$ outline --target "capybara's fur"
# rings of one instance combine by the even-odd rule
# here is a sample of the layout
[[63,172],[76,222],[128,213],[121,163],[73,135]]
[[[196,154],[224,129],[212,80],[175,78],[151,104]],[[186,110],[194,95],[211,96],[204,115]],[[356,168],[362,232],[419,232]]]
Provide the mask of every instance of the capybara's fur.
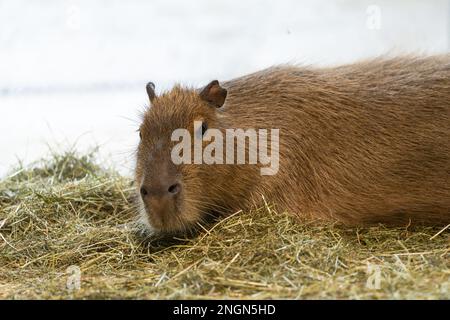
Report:
[[[138,187],[146,181],[150,183],[171,176],[180,177],[182,192],[168,216],[155,218],[150,208],[142,212],[153,227],[166,232],[186,230],[200,222],[209,214],[230,214],[240,209],[247,210],[266,201],[273,204],[278,211],[287,211],[304,218],[334,220],[351,225],[367,225],[377,223],[392,225],[423,224],[441,226],[450,222],[450,54],[431,57],[415,57],[381,58],[333,68],[298,67],[289,65],[274,67],[220,84],[216,82],[215,90],[223,90],[225,100],[216,105],[202,95],[205,91],[178,87],[159,96],[150,95],[152,105],[146,112],[140,129],[142,137],[137,156],[136,180]],[[278,174],[262,177],[258,165],[174,165],[170,160],[171,134],[175,128],[187,128],[192,132],[193,120],[205,120],[209,127],[223,130],[230,128],[280,128],[280,162]]]

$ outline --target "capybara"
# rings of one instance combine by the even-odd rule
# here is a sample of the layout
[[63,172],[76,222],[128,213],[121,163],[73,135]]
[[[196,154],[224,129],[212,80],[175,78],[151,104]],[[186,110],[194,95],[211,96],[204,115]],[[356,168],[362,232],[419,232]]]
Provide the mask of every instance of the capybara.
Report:
[[[138,147],[135,178],[142,219],[150,229],[163,233],[185,232],[194,228],[211,216],[218,217],[270,203],[275,210],[288,212],[306,219],[336,221],[349,225],[362,226],[380,223],[391,225],[423,224],[441,226],[450,222],[450,54],[428,57],[407,56],[390,58],[382,57],[342,66],[320,68],[289,65],[278,66],[225,82],[214,81],[199,89],[176,86],[170,91],[157,95],[153,83],[146,85],[151,106],[145,111],[140,129],[141,140]],[[173,140],[173,131],[181,128],[201,137],[213,129],[225,134],[227,129],[279,129],[279,164],[273,174],[261,174],[262,163],[251,164],[247,158],[241,164],[199,163],[173,163],[172,150],[178,142]],[[196,129],[193,121],[201,122],[201,126]],[[250,142],[246,140],[245,150],[249,151]],[[202,146],[207,146],[209,141],[201,141]]]

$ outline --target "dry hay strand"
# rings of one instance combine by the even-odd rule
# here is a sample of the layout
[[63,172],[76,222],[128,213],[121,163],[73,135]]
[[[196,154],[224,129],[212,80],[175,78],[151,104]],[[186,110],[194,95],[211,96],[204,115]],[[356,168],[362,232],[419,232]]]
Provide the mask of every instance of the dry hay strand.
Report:
[[[450,251],[448,226],[439,228],[387,228],[382,226],[360,229],[348,228],[331,224],[300,223],[286,213],[277,213],[268,206],[248,212],[239,212],[208,226],[191,239],[152,239],[143,241],[136,223],[132,180],[96,165],[94,152],[83,156],[72,151],[53,155],[31,166],[18,168],[0,182],[0,298],[7,299],[91,299],[95,298],[180,299],[420,299],[450,299]],[[73,270],[80,270],[80,288],[73,287]]]

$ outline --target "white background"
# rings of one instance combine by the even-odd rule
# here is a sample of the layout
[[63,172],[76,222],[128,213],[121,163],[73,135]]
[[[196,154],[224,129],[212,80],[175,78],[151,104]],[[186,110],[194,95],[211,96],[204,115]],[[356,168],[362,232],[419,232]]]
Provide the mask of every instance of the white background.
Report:
[[36,1],[0,0],[0,176],[5,174],[19,159],[27,163],[47,154],[49,146],[61,151],[76,143],[80,150],[99,144],[103,158],[122,172],[128,174],[133,167],[133,151],[137,142],[138,115],[147,103],[144,85],[150,80],[156,83],[157,91],[168,89],[176,82],[192,86],[201,86],[214,79],[225,80],[275,64],[290,62],[326,65],[350,62],[358,59],[389,53],[440,53],[449,51],[450,0],[391,0],[379,1],[335,0],[287,1],[249,0],[190,0],[120,1],[102,0]]

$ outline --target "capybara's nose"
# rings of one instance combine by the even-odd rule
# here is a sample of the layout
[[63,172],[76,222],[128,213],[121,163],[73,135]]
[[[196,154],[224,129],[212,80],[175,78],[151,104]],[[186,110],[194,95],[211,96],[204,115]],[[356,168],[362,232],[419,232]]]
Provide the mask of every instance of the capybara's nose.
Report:
[[175,196],[180,193],[181,189],[182,188],[180,183],[179,182],[175,182],[175,183],[163,185],[164,186],[157,186],[159,187],[152,186],[142,185],[140,189],[140,194],[143,200],[144,200],[149,197],[170,197]]
[[170,223],[170,216],[173,216],[177,212],[177,204],[179,200],[179,195],[182,190],[182,185],[178,182],[173,183],[161,184],[143,184],[140,188],[140,193],[151,222],[152,226],[156,228],[162,228],[166,223]]

